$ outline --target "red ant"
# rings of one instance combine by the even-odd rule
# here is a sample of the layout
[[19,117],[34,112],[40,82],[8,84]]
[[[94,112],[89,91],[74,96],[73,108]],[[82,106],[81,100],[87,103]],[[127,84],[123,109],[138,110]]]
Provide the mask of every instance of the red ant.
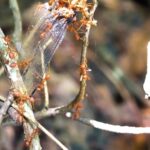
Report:
[[81,64],[80,67],[80,72],[81,76],[80,80],[82,81],[83,80],[89,80],[90,78],[87,73],[87,71],[89,71],[91,70],[87,68],[87,64],[85,63],[86,64]]
[[35,129],[34,129],[30,136],[25,139],[25,144],[28,148],[30,146],[33,139],[38,133],[39,135],[39,129],[37,128]]
[[48,80],[49,80],[50,76],[48,74],[46,75],[45,76],[38,85],[37,88],[38,91],[41,91],[44,87],[45,82]]
[[18,118],[18,122],[21,123],[23,122],[23,118],[24,108],[24,104],[26,101],[30,101],[29,102],[32,106],[33,108],[34,102],[34,98],[33,97],[29,97],[27,94],[23,94],[18,91],[15,91],[14,89],[13,94],[15,99],[18,105],[19,112],[20,114]]

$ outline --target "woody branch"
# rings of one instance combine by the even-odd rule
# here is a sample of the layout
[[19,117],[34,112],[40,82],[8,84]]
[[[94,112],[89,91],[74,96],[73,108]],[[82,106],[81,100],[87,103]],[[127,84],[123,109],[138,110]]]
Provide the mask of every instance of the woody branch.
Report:
[[[4,38],[5,38],[3,33],[1,30],[0,35],[0,47],[1,59],[6,71],[8,78],[10,79],[12,88],[18,91],[23,94],[27,94],[27,91],[22,79],[19,69],[17,65],[17,61],[18,57],[17,53],[14,48],[9,47],[7,42],[6,42]],[[34,129],[38,128],[37,127],[31,123],[24,121],[23,124],[25,132],[25,137],[26,137],[30,136]],[[32,141],[30,146],[30,150],[40,150],[41,148],[39,141],[39,139],[38,134]],[[33,119],[31,120],[35,120],[34,115],[32,111],[31,104],[28,102],[27,101],[24,105],[24,111]],[[3,105],[2,109],[4,107]],[[6,113],[1,113],[4,114]],[[6,108],[5,110],[7,110]]]

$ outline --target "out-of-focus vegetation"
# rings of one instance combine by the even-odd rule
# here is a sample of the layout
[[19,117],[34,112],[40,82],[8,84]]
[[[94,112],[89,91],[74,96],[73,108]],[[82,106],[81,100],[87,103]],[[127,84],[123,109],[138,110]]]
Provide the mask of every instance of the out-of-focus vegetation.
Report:
[[[98,21],[97,27],[93,27],[91,32],[89,49],[88,54],[88,58],[89,68],[93,69],[90,73],[90,79],[88,82],[87,99],[84,103],[84,108],[81,114],[83,116],[110,123],[123,125],[146,126],[150,126],[150,120],[149,115],[150,113],[149,102],[144,99],[144,94],[142,86],[144,80],[146,69],[146,49],[147,43],[150,39],[150,17],[149,12],[150,4],[149,0],[100,0],[98,9],[97,9],[95,17]],[[73,150],[146,150],[150,149],[149,140],[149,135],[139,135],[135,136],[131,135],[126,135],[114,134],[94,129],[81,124],[77,122],[65,119],[60,116],[56,116],[55,118],[46,118],[41,121],[47,128],[55,133],[57,137]],[[53,59],[51,65],[52,70],[49,82],[50,104],[52,106],[58,106],[66,103],[75,97],[79,88],[79,70],[80,52],[82,44],[80,41],[76,41],[72,33],[68,33],[65,39]],[[22,129],[18,127],[7,126],[5,132],[2,137],[8,139],[6,144],[6,140],[1,140],[0,145],[0,149],[9,149],[14,150],[22,148],[23,138]],[[7,0],[0,0],[0,25],[6,34],[11,34],[13,27],[13,21],[11,12]],[[19,2],[23,20],[24,32],[27,32],[32,15],[31,11],[36,1],[25,0]],[[41,134],[41,142],[44,150],[56,150],[57,148],[54,143],[47,139],[45,135]],[[7,93],[9,85],[5,75],[0,76],[0,93]],[[36,94],[36,107],[40,108],[41,101]]]

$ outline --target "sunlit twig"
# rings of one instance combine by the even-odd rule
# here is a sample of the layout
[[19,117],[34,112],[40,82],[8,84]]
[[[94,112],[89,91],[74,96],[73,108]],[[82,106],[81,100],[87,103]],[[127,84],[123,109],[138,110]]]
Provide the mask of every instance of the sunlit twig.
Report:
[[145,98],[148,99],[150,98],[150,42],[148,42],[147,49],[147,71],[145,79],[143,86],[145,93]]

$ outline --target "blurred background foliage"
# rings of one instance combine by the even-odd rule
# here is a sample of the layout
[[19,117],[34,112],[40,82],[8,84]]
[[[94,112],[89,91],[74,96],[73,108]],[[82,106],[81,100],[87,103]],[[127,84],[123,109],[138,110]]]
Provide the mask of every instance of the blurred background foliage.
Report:
[[[150,0],[99,0],[99,5],[94,18],[98,20],[98,27],[93,27],[91,31],[88,58],[89,68],[91,68],[90,77],[91,78],[88,82],[87,96],[84,102],[84,108],[82,111],[81,116],[92,118],[104,122],[123,125],[146,126],[150,126],[150,107],[149,109],[150,103],[144,99],[144,94],[142,86],[146,71],[146,51],[147,43],[150,39],[150,16],[149,12],[150,6]],[[40,121],[50,130],[65,144],[72,150],[150,150],[149,138],[150,139],[149,135],[128,135],[116,134],[98,130],[91,128],[77,122],[71,120],[67,120],[61,116],[59,116],[52,118],[45,118]],[[51,63],[51,67],[53,71],[50,72],[50,79],[48,83],[50,96],[50,107],[65,104],[73,99],[76,95],[79,89],[79,68],[80,54],[82,45],[81,41],[77,41],[72,33],[68,33],[59,49],[55,55]],[[21,127],[17,127],[7,126],[1,136],[0,149],[18,150],[23,149],[23,133]],[[13,21],[12,14],[9,8],[8,0],[0,0],[0,25],[6,34],[11,34],[13,30]],[[29,30],[29,23],[32,19],[33,15],[32,14],[33,5],[40,1],[34,0],[18,0],[23,20],[24,34]],[[56,150],[59,148],[45,136],[41,132],[41,142],[44,150]],[[0,94],[8,93],[9,85],[4,74],[0,76]],[[40,109],[42,102],[37,93],[36,98],[36,107]]]

